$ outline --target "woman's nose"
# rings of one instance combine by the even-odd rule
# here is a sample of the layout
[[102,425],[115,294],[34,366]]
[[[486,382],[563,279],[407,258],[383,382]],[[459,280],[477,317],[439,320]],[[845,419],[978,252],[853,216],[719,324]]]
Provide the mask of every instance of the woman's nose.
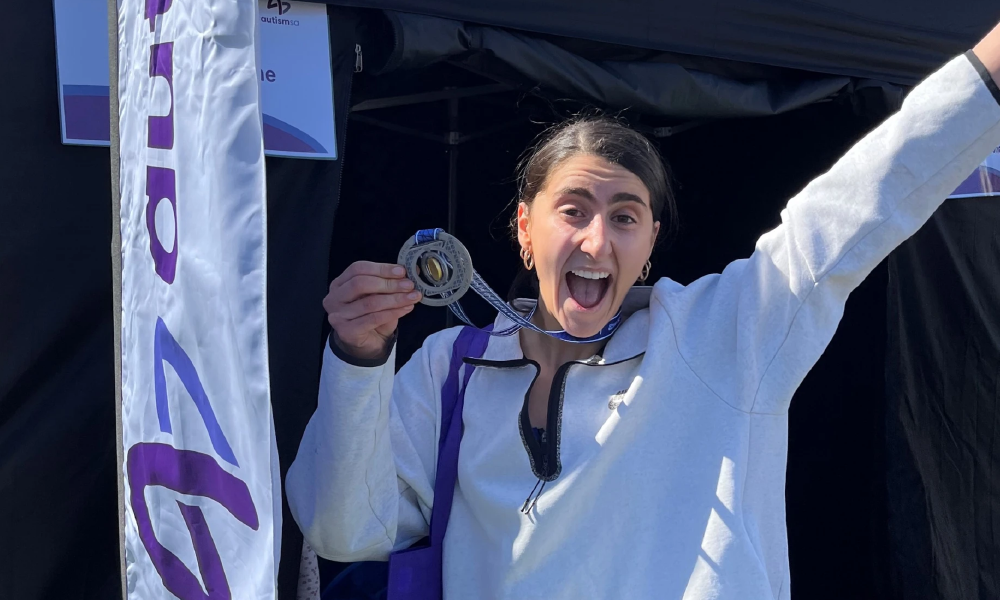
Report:
[[607,229],[604,217],[598,216],[591,220],[587,228],[583,231],[584,237],[583,241],[581,245],[581,250],[587,254],[594,257],[600,257],[608,253],[610,249],[610,245],[607,233]]

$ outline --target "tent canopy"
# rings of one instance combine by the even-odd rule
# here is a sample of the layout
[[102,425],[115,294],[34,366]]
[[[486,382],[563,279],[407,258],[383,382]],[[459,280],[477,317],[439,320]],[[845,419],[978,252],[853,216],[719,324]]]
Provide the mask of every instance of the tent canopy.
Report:
[[376,59],[367,61],[367,68],[378,75],[422,68],[445,62],[531,94],[558,101],[581,101],[612,110],[629,109],[648,117],[672,120],[766,116],[786,112],[844,92],[851,94],[861,89],[895,92],[895,86],[807,72],[709,59],[700,60],[656,51],[630,49],[591,42],[588,47],[577,42],[423,15],[385,11],[372,16],[377,23],[384,16],[384,24],[370,29],[376,32],[364,47],[376,49]]
[[500,0],[457,1],[453,0],[336,0],[333,4],[391,10],[536,33],[655,50],[696,57],[705,57],[912,85],[949,58],[967,49],[1000,19],[1000,5],[986,0],[968,0],[959,4],[929,0],[811,0],[807,2],[787,2],[780,0],[728,0],[676,2],[652,2],[641,0],[596,1],[535,0],[514,3]]

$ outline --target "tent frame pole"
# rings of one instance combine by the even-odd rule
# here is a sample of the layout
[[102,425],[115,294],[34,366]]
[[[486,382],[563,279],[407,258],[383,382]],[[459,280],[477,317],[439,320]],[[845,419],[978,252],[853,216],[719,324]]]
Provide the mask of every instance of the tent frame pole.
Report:
[[447,226],[450,233],[454,234],[457,224],[457,196],[458,192],[457,171],[461,134],[459,130],[459,102],[457,98],[453,98],[448,101],[449,130],[447,140],[449,147],[448,197],[448,203]]
[[107,0],[108,28],[110,137],[111,215],[112,220],[110,253],[112,272],[113,303],[114,353],[116,460],[118,506],[119,551],[121,590],[121,599],[127,599],[126,565],[125,560],[125,503],[123,474],[122,469],[124,461],[122,410],[122,364],[121,360],[122,330],[122,246],[120,222],[121,203],[120,190],[119,100],[118,55],[118,9],[117,0]]
[[[456,235],[457,227],[458,191],[458,162],[460,147],[462,140],[459,123],[459,97],[452,97],[447,100],[448,109],[449,129],[447,140],[449,146],[448,197],[447,231],[452,235]],[[454,317],[451,311],[446,311],[446,328],[454,326]]]

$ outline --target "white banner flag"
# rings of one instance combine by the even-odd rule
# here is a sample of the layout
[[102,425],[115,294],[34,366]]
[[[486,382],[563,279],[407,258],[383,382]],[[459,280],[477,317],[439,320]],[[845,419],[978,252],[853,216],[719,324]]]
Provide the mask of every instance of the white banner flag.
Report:
[[265,293],[266,286],[264,161],[256,40],[257,0],[119,0],[119,70],[122,262],[123,275],[122,373],[127,583],[129,600],[179,599],[274,599],[281,517],[278,466],[269,399]]

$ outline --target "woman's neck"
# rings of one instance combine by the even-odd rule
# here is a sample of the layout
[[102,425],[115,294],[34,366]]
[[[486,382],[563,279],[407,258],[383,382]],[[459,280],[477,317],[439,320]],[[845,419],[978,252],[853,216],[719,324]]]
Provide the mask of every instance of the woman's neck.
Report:
[[[584,360],[595,355],[603,345],[603,341],[582,344],[568,342],[527,329],[522,328],[519,333],[520,343],[524,357],[537,362],[544,369],[555,369],[568,362],[576,360]],[[545,330],[559,330],[563,328],[546,308],[540,299],[531,320],[534,324]]]

